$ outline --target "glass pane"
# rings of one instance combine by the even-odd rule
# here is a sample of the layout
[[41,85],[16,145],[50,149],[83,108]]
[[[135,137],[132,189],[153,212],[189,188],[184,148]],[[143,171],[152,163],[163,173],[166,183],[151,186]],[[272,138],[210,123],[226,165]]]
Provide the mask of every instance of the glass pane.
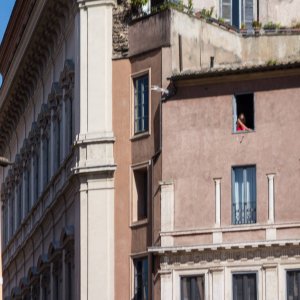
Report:
[[149,111],[148,104],[149,106],[148,99],[149,97],[148,92],[149,94],[148,87],[148,74],[143,76],[135,79],[134,84],[135,91],[134,94],[134,115],[135,133],[137,133],[148,130],[148,109]]
[[204,276],[188,276],[186,277],[181,277],[181,300],[204,300],[205,295],[204,288]]

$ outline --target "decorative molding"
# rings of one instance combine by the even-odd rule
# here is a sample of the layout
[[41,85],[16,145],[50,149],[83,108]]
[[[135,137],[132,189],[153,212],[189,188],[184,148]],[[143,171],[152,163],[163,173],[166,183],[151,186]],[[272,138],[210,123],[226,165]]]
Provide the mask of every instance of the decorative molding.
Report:
[[27,106],[30,98],[36,88],[44,70],[56,47],[57,43],[62,40],[62,35],[64,23],[62,20],[70,20],[70,16],[74,14],[74,7],[77,4],[72,1],[58,0],[54,1],[48,1],[42,14],[41,20],[38,25],[40,30],[36,34],[32,35],[27,52],[24,55],[22,59],[22,64],[19,65],[17,75],[16,75],[12,84],[10,96],[7,96],[3,103],[0,115],[0,153],[4,153],[11,136]]
[[300,258],[300,246],[286,245],[288,246],[277,246],[267,247],[236,249],[221,249],[213,250],[197,251],[193,251],[189,253],[183,252],[175,253],[169,252],[164,254],[160,256],[160,264],[162,269],[168,268],[172,266],[177,266],[185,264],[201,264],[215,262],[219,264],[222,262],[227,262],[253,260],[257,261],[267,259],[271,261],[279,258],[283,259],[292,258]]

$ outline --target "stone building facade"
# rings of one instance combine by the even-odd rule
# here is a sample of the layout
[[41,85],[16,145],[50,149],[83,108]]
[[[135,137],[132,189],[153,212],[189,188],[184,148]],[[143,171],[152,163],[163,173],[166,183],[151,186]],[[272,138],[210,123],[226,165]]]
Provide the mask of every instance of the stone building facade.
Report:
[[[17,1],[0,50],[0,71],[4,78],[0,93],[0,154],[10,159],[14,165],[1,169],[3,293],[5,299],[191,299],[237,299],[235,290],[244,293],[244,285],[249,284],[252,299],[287,299],[288,282],[298,278],[299,260],[299,210],[296,202],[299,186],[297,182],[297,104],[299,70],[298,55],[300,34],[293,32],[256,34],[251,29],[246,37],[233,27],[221,25],[171,8],[131,20],[129,3],[98,0],[25,0]],[[288,24],[294,22],[295,0],[289,7],[291,13],[287,21],[275,12],[284,1],[268,5],[265,11],[262,1],[248,2],[252,9],[251,18]],[[232,185],[240,186],[249,182],[252,194],[257,196],[249,208],[247,199],[239,201],[247,208],[240,208]],[[235,131],[236,116],[242,111],[246,114],[253,131],[239,133]],[[215,6],[215,13],[224,8],[226,0],[216,3],[207,0],[199,4],[199,9]],[[245,196],[248,190],[242,186]]]
[[110,1],[27,0],[16,2],[0,51],[0,66],[3,82],[0,93],[1,105],[1,154],[14,162],[11,167],[1,170],[2,222],[3,293],[5,299],[100,299],[114,299],[114,171],[112,119],[112,13],[114,2]]

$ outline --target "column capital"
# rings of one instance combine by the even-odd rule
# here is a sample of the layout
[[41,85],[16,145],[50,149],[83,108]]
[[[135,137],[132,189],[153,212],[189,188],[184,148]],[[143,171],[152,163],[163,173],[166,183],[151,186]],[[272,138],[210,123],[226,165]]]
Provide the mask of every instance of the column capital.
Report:
[[214,182],[218,184],[219,183],[220,183],[222,178],[220,177],[215,177],[217,178],[213,178]]
[[99,6],[108,5],[112,5],[112,6],[116,5],[116,1],[114,0],[77,0],[78,5],[79,9],[87,9],[88,7]]
[[265,175],[267,176],[269,180],[272,180],[275,176],[277,174],[273,173],[269,173]]

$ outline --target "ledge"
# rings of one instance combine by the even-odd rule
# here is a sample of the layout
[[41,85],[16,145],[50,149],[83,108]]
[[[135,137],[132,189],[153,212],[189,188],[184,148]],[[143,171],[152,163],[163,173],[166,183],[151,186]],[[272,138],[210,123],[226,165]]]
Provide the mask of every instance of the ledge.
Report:
[[300,246],[300,240],[278,240],[276,241],[257,242],[239,243],[231,243],[213,244],[209,244],[198,246],[183,246],[161,247],[149,247],[148,250],[149,253],[163,254],[170,253],[174,254],[183,252],[188,253],[195,251],[213,251],[220,250],[243,249],[252,249],[266,247],[278,246],[282,247],[287,246]]

